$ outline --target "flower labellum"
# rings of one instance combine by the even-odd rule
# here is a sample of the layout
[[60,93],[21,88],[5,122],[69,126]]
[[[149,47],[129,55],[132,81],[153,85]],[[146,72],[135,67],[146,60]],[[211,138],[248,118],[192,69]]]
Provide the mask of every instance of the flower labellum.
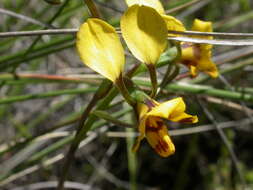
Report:
[[121,27],[122,35],[128,47],[132,53],[137,59],[146,64],[155,64],[167,46],[167,30],[166,25],[163,19],[159,13],[154,9],[150,7],[142,5],[141,6],[136,4],[130,7],[121,18],[121,24],[120,22]]
[[186,107],[183,99],[179,97],[162,103],[159,103],[151,99],[147,100],[145,104],[142,103],[138,105],[139,120],[139,124],[138,128],[140,133],[140,135],[137,139],[132,151],[137,151],[139,147],[141,140],[146,137],[147,141],[151,146],[159,155],[163,157],[167,157],[175,153],[175,147],[169,135],[167,127],[162,119],[166,119],[173,122],[190,123],[194,123],[198,122],[197,116],[193,116],[186,113],[185,112]]
[[77,40],[76,44],[79,55],[82,61],[89,67],[100,74],[112,81],[115,82],[122,72],[124,67],[125,61],[124,50],[122,46],[119,38],[114,28],[103,20],[95,18],[92,18],[87,20],[88,21],[82,24],[77,34]]

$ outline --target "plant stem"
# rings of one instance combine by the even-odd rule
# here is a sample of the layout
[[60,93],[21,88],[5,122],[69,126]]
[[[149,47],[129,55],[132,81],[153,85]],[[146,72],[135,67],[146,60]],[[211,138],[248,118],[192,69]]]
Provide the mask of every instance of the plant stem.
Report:
[[121,73],[120,76],[116,79],[115,84],[122,95],[126,101],[130,106],[135,107],[136,103],[136,102],[131,96],[129,93],[128,89],[127,89],[123,80],[123,77]]
[[92,17],[96,18],[100,18],[101,17],[99,12],[94,3],[93,0],[84,0],[84,1],[88,8],[92,16]]
[[[176,48],[177,52],[176,57],[173,59],[173,63],[169,64],[168,64],[166,72],[163,78],[161,83],[160,83],[158,95],[160,94],[162,89],[178,75],[179,73],[180,68],[179,67],[177,64],[177,63],[181,58],[182,54],[181,45],[180,47],[180,42],[174,42],[174,43],[172,42]],[[174,67],[175,68],[173,72],[172,71],[173,65]]]
[[154,64],[146,64],[149,71],[151,82],[152,86],[152,90],[150,96],[152,98],[154,98],[156,95],[158,87],[157,79],[156,68]]

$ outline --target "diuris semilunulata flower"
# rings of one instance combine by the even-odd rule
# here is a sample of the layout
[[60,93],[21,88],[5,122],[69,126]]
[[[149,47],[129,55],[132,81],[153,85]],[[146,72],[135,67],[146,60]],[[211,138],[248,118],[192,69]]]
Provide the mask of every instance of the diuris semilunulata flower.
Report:
[[167,157],[175,153],[175,147],[169,135],[167,127],[163,120],[164,119],[175,122],[188,123],[194,123],[198,122],[197,116],[193,116],[186,113],[185,112],[186,107],[183,99],[179,97],[162,103],[159,103],[152,99],[148,100],[144,103],[139,103],[138,106],[139,120],[139,124],[138,128],[140,135],[137,139],[132,151],[137,151],[140,145],[140,143],[145,137],[151,146],[156,152],[158,154],[163,157]]
[[[216,66],[211,59],[212,55],[212,51],[213,46],[209,44],[195,44],[187,42],[183,42],[182,41],[181,46],[182,53],[180,62],[189,67],[191,76],[196,77],[199,71],[205,72],[213,78],[216,78],[218,75],[218,71]],[[192,27],[192,31],[207,32],[212,32],[212,23],[199,20],[200,19],[195,19]],[[210,40],[214,38],[211,36],[198,36],[198,38],[210,39]]]

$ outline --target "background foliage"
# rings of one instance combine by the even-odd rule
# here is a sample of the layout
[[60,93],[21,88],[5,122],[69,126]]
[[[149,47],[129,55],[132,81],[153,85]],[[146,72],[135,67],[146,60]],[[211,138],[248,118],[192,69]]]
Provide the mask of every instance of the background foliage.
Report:
[[[176,147],[176,154],[168,158],[164,159],[153,153],[147,143],[143,143],[137,155],[133,155],[130,150],[135,134],[135,130],[125,128],[120,125],[110,123],[98,118],[93,130],[83,142],[69,171],[68,181],[76,181],[78,188],[107,189],[135,189],[137,183],[138,189],[242,189],[244,180],[248,189],[253,188],[252,151],[252,106],[253,96],[252,81],[253,47],[215,46],[213,60],[219,65],[219,69],[222,74],[218,79],[212,80],[203,75],[193,80],[195,84],[210,86],[212,90],[204,91],[200,87],[190,86],[186,89],[176,86],[168,86],[168,90],[163,93],[160,100],[168,99],[177,95],[183,96],[188,106],[188,113],[199,115],[200,123],[191,126],[173,123],[168,123],[171,134]],[[0,38],[0,162],[0,184],[2,189],[9,189],[39,182],[44,187],[61,175],[62,159],[73,137],[76,125],[82,111],[100,82],[101,78],[83,65],[77,55],[75,47],[75,35],[59,35],[48,36]],[[0,32],[31,30],[37,30],[49,28],[77,28],[89,17],[89,13],[83,1],[75,1],[65,0],[61,5],[51,5],[41,0],[1,0],[0,5]],[[195,2],[171,14],[183,21],[189,29],[194,18],[212,21],[216,32],[239,32],[247,33],[252,32],[253,2],[249,0],[204,0],[200,1],[180,0],[161,1],[168,11],[176,9],[189,2]],[[105,20],[109,21],[113,26],[118,26],[120,17],[126,8],[124,1],[108,0],[95,0]],[[112,115],[127,123],[132,123],[130,108],[122,102],[121,96],[117,96],[113,101],[107,111]],[[242,179],[233,164],[230,154],[216,129],[217,126],[223,128],[237,158]],[[183,78],[185,69],[182,65],[180,77],[173,81],[193,82],[188,78]],[[146,73],[135,78],[140,84],[145,85],[148,79]],[[128,55],[127,69],[138,62]],[[215,89],[226,90],[228,95],[220,94]],[[164,66],[159,71],[159,78],[164,75]],[[166,60],[172,58],[168,56]]]

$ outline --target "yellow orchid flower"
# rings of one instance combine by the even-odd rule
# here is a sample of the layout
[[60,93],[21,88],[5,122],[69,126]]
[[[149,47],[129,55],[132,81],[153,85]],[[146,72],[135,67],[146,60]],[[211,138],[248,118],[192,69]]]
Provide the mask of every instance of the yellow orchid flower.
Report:
[[193,116],[186,113],[185,112],[186,107],[183,99],[180,97],[161,103],[159,103],[154,100],[149,100],[144,103],[146,104],[138,104],[139,124],[138,129],[141,135],[137,139],[132,151],[137,151],[140,145],[140,142],[146,137],[147,141],[151,146],[159,155],[163,157],[167,157],[175,153],[175,147],[170,137],[166,126],[163,119],[166,119],[175,122],[190,123],[194,123],[198,122],[197,116]]
[[157,10],[159,12],[157,13],[164,14],[165,14],[165,11],[160,1],[158,0],[126,0],[126,3],[129,7],[136,4],[148,6],[153,8]]
[[[175,17],[171,16],[165,14],[165,11],[160,1],[158,0],[126,0],[126,3],[128,6],[129,7],[135,4],[148,6],[153,8],[161,15],[165,22],[167,27],[167,30],[184,31],[186,30],[184,26],[181,21],[177,20]],[[178,35],[170,34],[170,36],[176,36]]]
[[87,20],[84,24],[82,24],[77,34],[77,39],[76,46],[81,59],[86,65],[100,74],[114,82],[115,82],[122,72],[124,67],[125,61],[124,50],[122,46],[119,38],[114,28],[103,20],[95,18],[92,18]]
[[158,60],[160,56],[167,46],[167,31],[165,22],[155,9],[142,5],[143,6],[137,5],[133,5],[126,11],[122,17],[120,22],[122,35],[128,47],[134,56],[139,60],[147,65],[151,64],[155,64]]
[[[181,58],[181,62],[190,68],[190,72],[193,77],[197,77],[198,71],[201,71],[206,73],[215,79],[218,75],[218,71],[216,65],[211,61],[212,54],[211,50],[213,46],[209,44],[195,44],[187,42],[182,42],[181,44],[182,54]],[[193,31],[208,32],[212,32],[212,23],[199,20],[200,19],[195,19],[192,28]],[[212,36],[207,36],[209,37],[203,36],[198,36],[198,38],[212,39]]]

